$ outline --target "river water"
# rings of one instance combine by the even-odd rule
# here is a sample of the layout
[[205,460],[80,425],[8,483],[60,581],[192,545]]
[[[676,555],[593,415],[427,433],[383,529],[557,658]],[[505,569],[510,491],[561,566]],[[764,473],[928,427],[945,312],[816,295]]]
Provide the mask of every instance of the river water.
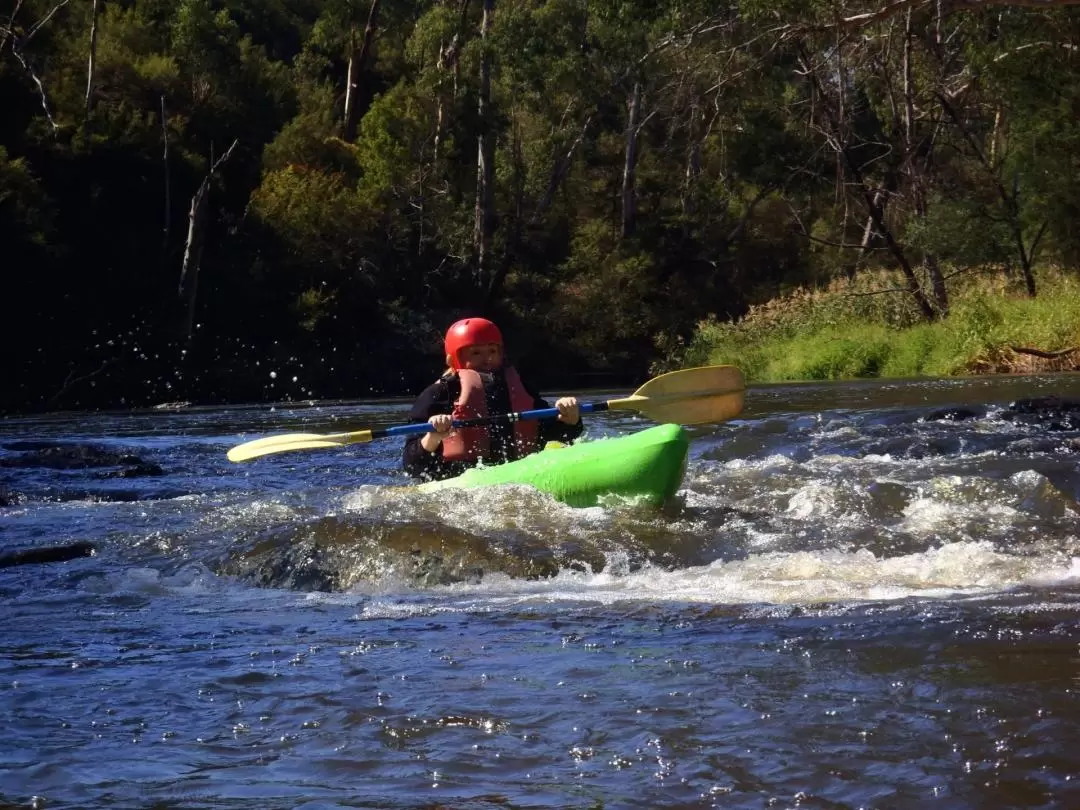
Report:
[[[659,513],[625,503],[575,510],[516,488],[422,496],[402,485],[396,440],[229,464],[224,453],[231,445],[272,432],[349,430],[404,422],[409,402],[392,401],[38,416],[0,420],[0,533],[5,551],[92,541],[94,557],[0,568],[0,807],[307,808],[708,807],[751,808],[1039,808],[1080,806],[1080,420],[1058,407],[1023,413],[1009,403],[1033,397],[1080,397],[1080,376],[755,386],[738,421],[694,429],[688,477],[676,501]],[[587,438],[624,434],[650,424],[631,415],[590,416]]]

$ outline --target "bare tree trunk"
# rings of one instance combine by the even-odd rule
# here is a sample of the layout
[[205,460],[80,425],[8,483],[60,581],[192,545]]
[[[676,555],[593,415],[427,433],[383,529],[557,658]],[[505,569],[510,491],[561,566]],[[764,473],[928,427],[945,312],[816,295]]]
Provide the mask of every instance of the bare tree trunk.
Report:
[[622,237],[627,238],[633,235],[636,227],[636,172],[638,137],[641,100],[641,82],[635,82],[628,104],[628,117],[625,135],[625,154],[622,190]]
[[897,263],[908,284],[908,292],[912,295],[926,321],[934,321],[939,316],[921,285],[903,248],[897,241],[886,221],[882,204],[863,174],[861,163],[853,157],[844,133],[844,123],[838,120],[836,111],[829,102],[829,98],[805,48],[801,48],[800,60],[804,74],[809,81],[823,113],[829,120],[826,136],[830,145],[854,180],[871,221],[884,240],[889,251]]
[[[437,66],[440,72],[450,69],[452,73],[452,97],[456,99],[458,92],[459,62],[459,45],[464,35],[464,28],[467,17],[469,0],[461,0],[459,14],[459,29],[452,37],[448,45],[440,45],[439,59]],[[445,101],[441,90],[444,80],[441,75],[436,86],[436,127],[434,135],[433,164],[438,162],[442,140],[442,135],[445,129]]]
[[36,85],[38,89],[43,109],[55,135],[59,131],[59,127],[54,120],[49,107],[48,98],[43,82],[20,51],[60,10],[68,4],[71,0],[60,0],[53,8],[34,24],[26,35],[20,39],[16,37],[14,31],[14,21],[23,3],[19,1],[16,5],[9,19],[8,31],[5,32],[5,39],[0,41],[0,51],[10,35],[12,53],[27,72]]
[[171,231],[171,184],[169,160],[169,145],[165,96],[161,95],[161,124],[163,144],[164,192],[164,207],[161,261],[163,268],[167,260],[168,247]]
[[[912,11],[909,7],[905,20],[902,64],[904,103],[904,132],[905,164],[916,215],[920,220],[926,220],[928,213],[923,173],[916,165],[915,120],[915,85],[913,77],[913,57],[912,53],[914,36]],[[930,281],[932,297],[940,317],[949,315],[950,305],[944,277],[936,254],[927,253],[922,260]]]
[[59,132],[59,127],[52,115],[49,105],[48,96],[43,83],[30,65],[26,60],[13,42],[12,45],[12,53],[31,77],[38,89],[42,107],[53,131],[54,135]]
[[[848,280],[854,280],[861,264],[869,253],[871,243],[875,235],[874,220],[872,216],[868,214],[865,221],[858,254],[855,261],[845,264],[845,272]],[[873,194],[873,205],[881,209],[884,215],[887,199],[886,192],[879,188]]]
[[178,290],[184,309],[183,329],[185,338],[189,343],[193,335],[197,295],[198,278],[204,242],[206,201],[212,179],[217,170],[231,155],[239,141],[235,139],[228,150],[216,161],[211,166],[192,199],[189,214],[189,226]]
[[682,208],[684,215],[691,216],[695,214],[697,209],[696,188],[702,169],[702,153],[699,121],[701,116],[696,104],[691,111],[691,116],[689,128],[689,146],[682,199]]
[[[440,77],[436,84],[435,90],[436,102],[435,130],[433,140],[433,154],[432,161],[433,165],[437,165],[439,159],[442,140],[442,135],[444,128],[444,120],[445,114],[442,87],[444,79]],[[444,49],[440,47],[440,58],[438,67],[441,71],[444,67],[443,60]]]
[[[352,47],[348,66],[343,131],[344,140],[351,143],[355,141],[359,119],[363,116],[357,112],[357,97],[360,78],[365,68],[370,52],[375,30],[377,26],[380,0],[372,0],[362,40],[359,49]],[[355,45],[355,29],[350,35]]]
[[15,20],[24,3],[24,0],[17,0],[9,18],[7,27],[0,30],[0,54],[2,54],[4,49],[8,42],[10,36],[10,41],[14,42],[15,38],[14,29]]
[[457,57],[456,49],[458,44],[464,40],[466,33],[466,27],[470,0],[461,0],[460,8],[458,32],[455,44],[455,55],[453,61],[453,97],[456,99],[459,93],[460,67],[460,61]]
[[184,318],[182,324],[182,334],[189,343],[193,335],[195,307],[197,296],[198,273],[202,255],[205,212],[205,200],[209,185],[210,174],[202,182],[192,199],[189,214],[189,225],[182,266],[178,293],[184,306]]
[[534,225],[539,222],[550,206],[559,187],[572,165],[574,155],[584,140],[594,116],[590,114],[586,119],[574,140],[564,154],[556,157],[553,161],[552,169],[547,186],[543,195],[538,202],[530,218],[529,224]]
[[913,159],[914,141],[914,109],[912,67],[912,40],[913,36],[912,23],[912,13],[910,7],[906,16],[902,64],[903,65],[904,119],[904,136],[907,155],[907,161],[910,168]]
[[997,150],[998,142],[1002,125],[1002,120],[1003,112],[1000,106],[996,110],[992,132],[988,160],[991,165],[995,165],[997,161]]
[[1016,187],[1011,191],[1007,188],[1001,178],[1000,167],[990,162],[989,158],[979,145],[967,124],[962,118],[956,108],[943,92],[937,94],[942,107],[955,124],[993,183],[998,196],[1002,203],[1020,262],[1026,290],[1029,297],[1036,298],[1037,289],[1033,268],[1035,251],[1048,223],[1042,225],[1030,248],[1026,244],[1020,212],[1019,191]]
[[513,110],[511,138],[513,205],[513,214],[506,240],[506,246],[501,259],[493,273],[486,292],[485,305],[490,306],[501,292],[507,275],[512,265],[520,254],[523,241],[523,223],[525,203],[525,181],[526,173],[522,149],[521,130],[518,110]]
[[481,33],[480,85],[478,95],[478,127],[477,182],[473,241],[476,258],[476,278],[478,286],[482,286],[487,282],[493,226],[494,139],[492,131],[490,111],[490,61],[488,36],[494,11],[495,0],[483,0]]
[[100,0],[92,0],[92,13],[90,33],[87,80],[85,99],[85,117],[89,118],[93,103],[93,89],[95,70],[97,44],[98,20]]

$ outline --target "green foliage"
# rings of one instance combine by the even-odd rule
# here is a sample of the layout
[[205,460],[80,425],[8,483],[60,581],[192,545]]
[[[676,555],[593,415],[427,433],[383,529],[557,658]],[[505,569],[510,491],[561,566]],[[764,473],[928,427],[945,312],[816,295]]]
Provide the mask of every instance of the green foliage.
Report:
[[6,149],[0,144],[0,240],[9,256],[19,242],[41,248],[45,247],[53,227],[48,207],[48,200],[38,180],[33,176],[25,159],[10,160]]
[[282,269],[289,267],[308,285],[349,278],[352,282],[360,281],[364,275],[359,264],[367,230],[372,222],[372,210],[340,174],[329,174],[317,169],[292,166],[267,173],[261,185],[252,193],[250,211],[256,222],[275,235],[286,250]]
[[887,306],[853,306],[851,285],[835,284],[828,292],[814,293],[801,291],[750,311],[747,317],[738,323],[703,322],[679,359],[683,364],[730,363],[739,365],[750,380],[780,381],[866,377],[942,376],[966,372],[998,359],[1013,346],[1032,346],[1048,351],[1075,346],[1080,340],[1080,281],[1074,276],[1046,270],[1038,278],[1045,295],[1033,300],[1020,295],[997,275],[957,285],[951,317],[933,324],[915,324],[899,327]]
[[361,131],[356,143],[357,160],[363,174],[363,187],[373,195],[404,196],[417,181],[417,168],[423,164],[433,128],[434,117],[425,99],[406,84],[400,83],[375,101],[362,121]]
[[984,202],[969,198],[954,200],[936,194],[929,204],[931,216],[919,219],[909,225],[906,232],[907,243],[913,250],[936,255],[939,260],[962,266],[973,266],[1005,263],[1013,253],[1015,246],[1005,218],[1001,216],[998,200]]
[[303,110],[283,127],[263,151],[262,164],[264,170],[273,171],[285,168],[293,164],[315,168],[334,170],[354,175],[358,173],[354,150],[336,136],[341,126],[333,114],[329,87],[312,88],[305,101]]
[[[408,389],[414,365],[429,375],[444,322],[464,312],[486,311],[510,323],[551,376],[598,369],[637,380],[647,368],[719,358],[742,365],[757,379],[956,373],[1006,364],[1010,344],[1063,348],[1076,341],[1075,278],[1046,266],[1080,267],[1080,68],[1067,44],[1080,34],[1080,6],[1044,10],[941,7],[950,36],[938,38],[936,13],[915,7],[907,40],[903,13],[885,14],[838,36],[836,22],[878,7],[821,0],[677,0],[498,0],[488,36],[480,38],[480,3],[382,3],[371,49],[352,89],[360,126],[352,144],[342,140],[347,65],[360,42],[372,0],[148,0],[100,3],[94,82],[86,100],[91,4],[25,0],[0,55],[0,227],[11,300],[39,325],[32,337],[3,332],[6,344],[25,346],[18,391],[0,391],[0,407],[42,407],[62,385],[105,364],[112,371],[49,405],[148,401],[160,391],[120,361],[117,335],[139,332],[139,346],[154,346],[168,380],[176,353],[177,289],[193,195],[232,142],[238,145],[206,185],[196,334],[184,357],[214,365],[219,345],[244,346],[222,375],[190,376],[191,399],[265,395],[244,371],[259,357],[302,357],[325,372],[308,381],[313,397]],[[479,136],[494,144],[493,232],[483,274],[474,237]],[[928,326],[913,294],[930,288],[937,265],[947,273],[952,317]],[[624,176],[632,176],[633,233],[622,237]],[[490,107],[478,113],[481,53],[491,67]],[[1018,297],[1020,269],[1037,269],[1038,298]],[[314,362],[360,345],[388,349],[348,361]],[[636,131],[629,133],[629,98],[641,98]],[[628,134],[637,158],[627,167]]]

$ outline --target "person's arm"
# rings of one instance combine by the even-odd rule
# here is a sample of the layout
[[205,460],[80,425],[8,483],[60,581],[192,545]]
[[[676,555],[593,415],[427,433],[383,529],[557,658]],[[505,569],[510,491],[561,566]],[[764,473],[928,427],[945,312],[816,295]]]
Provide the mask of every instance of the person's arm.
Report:
[[[550,441],[569,443],[580,437],[584,429],[584,423],[579,413],[578,421],[572,425],[558,419],[549,419],[541,420],[539,424],[539,438],[541,445]],[[535,392],[523,379],[522,384],[526,391],[534,400],[533,409],[545,409],[553,406]]]
[[[582,435],[584,428],[584,420],[580,418],[575,424],[569,424],[558,419],[548,419],[541,421],[539,435],[542,442],[557,441],[567,443],[573,442]],[[536,407],[552,407],[545,403]]]
[[[441,442],[436,443],[427,437],[431,434],[420,434],[408,437],[404,446],[402,462],[404,471],[412,477],[431,479],[446,477],[448,472],[442,458]],[[449,414],[452,410],[446,383],[441,380],[427,387],[418,397],[409,413],[409,423],[427,422],[435,414]],[[434,444],[434,451],[425,446]]]

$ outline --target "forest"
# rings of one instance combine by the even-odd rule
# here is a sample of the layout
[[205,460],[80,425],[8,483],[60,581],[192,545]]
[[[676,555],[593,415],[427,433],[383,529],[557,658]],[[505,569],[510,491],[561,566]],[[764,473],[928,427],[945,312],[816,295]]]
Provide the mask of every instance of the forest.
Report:
[[779,297],[845,280],[876,279],[851,295],[898,303],[909,323],[949,319],[956,284],[991,273],[1022,297],[1040,296],[1040,267],[1080,268],[1080,0],[129,0],[12,0],[0,15],[0,221],[5,370],[0,412],[397,396],[414,392],[441,372],[441,333],[465,314],[487,315],[502,324],[512,359],[546,387],[625,385],[671,363],[707,329],[738,320]]

